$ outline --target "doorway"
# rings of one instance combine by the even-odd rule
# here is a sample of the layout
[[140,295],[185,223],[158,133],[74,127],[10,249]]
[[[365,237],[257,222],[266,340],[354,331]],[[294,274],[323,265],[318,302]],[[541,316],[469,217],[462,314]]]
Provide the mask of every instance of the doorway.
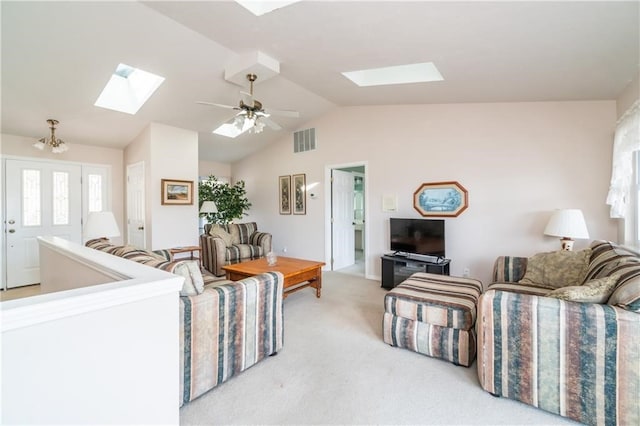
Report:
[[79,244],[83,243],[82,234],[82,225],[90,212],[111,210],[111,167],[107,165],[73,163],[64,161],[19,158],[7,158],[2,160],[2,169],[5,178],[2,193],[4,209],[1,213],[5,230],[1,253],[2,281],[1,290],[40,283],[39,252],[38,236],[57,236]]
[[328,166],[325,173],[327,182],[327,198],[328,202],[326,208],[327,216],[326,236],[327,258],[332,270],[359,276],[366,276],[367,266],[367,212],[367,166],[366,162]]

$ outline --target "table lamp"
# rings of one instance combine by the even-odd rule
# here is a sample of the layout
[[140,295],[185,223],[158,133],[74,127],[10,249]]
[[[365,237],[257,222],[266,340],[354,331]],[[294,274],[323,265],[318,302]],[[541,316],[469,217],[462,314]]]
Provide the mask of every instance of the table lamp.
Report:
[[217,207],[214,201],[204,201],[200,209],[200,213],[217,213],[218,211]]
[[545,235],[561,237],[561,249],[569,251],[573,250],[574,238],[581,239],[589,238],[588,232],[582,211],[579,209],[562,209],[556,211],[551,217],[544,231]]
[[101,212],[90,212],[87,219],[87,222],[84,227],[84,238],[88,240],[99,238],[107,239],[111,237],[117,237],[121,235],[113,213],[109,211],[103,211]]

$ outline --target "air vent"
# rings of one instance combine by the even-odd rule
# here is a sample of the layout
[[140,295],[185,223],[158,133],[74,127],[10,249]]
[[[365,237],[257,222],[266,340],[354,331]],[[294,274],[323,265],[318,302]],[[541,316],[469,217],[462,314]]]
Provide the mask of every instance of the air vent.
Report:
[[303,130],[294,132],[294,153],[304,152],[316,149],[316,137],[315,128],[311,128]]

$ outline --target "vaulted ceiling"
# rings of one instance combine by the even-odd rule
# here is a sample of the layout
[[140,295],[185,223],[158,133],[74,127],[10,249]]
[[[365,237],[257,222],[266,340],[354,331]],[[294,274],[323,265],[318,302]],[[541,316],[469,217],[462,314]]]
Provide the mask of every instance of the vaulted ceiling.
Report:
[[[338,106],[441,103],[594,100],[614,100],[639,72],[640,12],[638,1],[612,2],[494,2],[302,1],[258,17],[232,1],[94,2],[1,2],[2,83],[2,133],[38,138],[47,135],[47,117],[60,120],[58,135],[68,142],[123,148],[151,121],[199,132],[201,160],[234,162],[305,126],[306,122]],[[259,134],[244,134],[234,140],[210,133],[234,115],[233,110],[197,105],[196,100],[236,105],[244,88],[224,79],[224,68],[243,54],[259,50],[280,62],[280,74],[265,81],[258,80],[254,93],[266,108],[299,110],[301,118],[273,117],[284,128],[278,132],[268,129]],[[95,101],[119,62],[164,76],[166,81],[135,116],[94,107]],[[374,87],[357,87],[340,72],[419,62],[435,62],[445,81]]]

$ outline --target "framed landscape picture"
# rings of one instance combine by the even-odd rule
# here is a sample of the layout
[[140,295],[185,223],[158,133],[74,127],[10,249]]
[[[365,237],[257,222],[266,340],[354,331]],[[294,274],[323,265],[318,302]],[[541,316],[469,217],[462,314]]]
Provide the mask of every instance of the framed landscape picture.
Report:
[[293,205],[293,214],[297,214],[302,215],[306,214],[306,181],[305,174],[297,174],[292,176],[293,182],[293,192],[294,196]]
[[163,205],[189,205],[193,204],[193,181],[162,179],[161,182],[161,192],[162,196],[161,203]]
[[279,210],[280,214],[291,214],[291,179],[290,175],[279,176]]
[[456,181],[449,181],[447,182],[423,183],[414,193],[414,207],[422,216],[441,217],[456,217],[462,213],[468,206],[468,193],[466,189]]

